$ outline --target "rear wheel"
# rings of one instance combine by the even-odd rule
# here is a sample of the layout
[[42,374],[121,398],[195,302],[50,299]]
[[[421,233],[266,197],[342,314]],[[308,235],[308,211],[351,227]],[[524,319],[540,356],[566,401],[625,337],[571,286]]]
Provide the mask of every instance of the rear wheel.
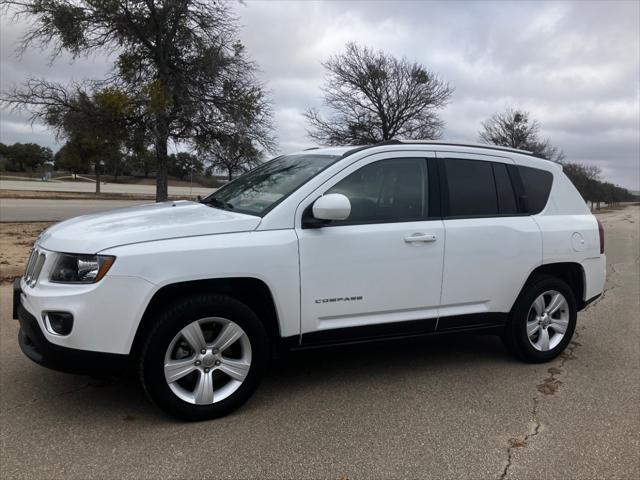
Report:
[[261,322],[247,306],[229,297],[217,295],[202,295],[178,302],[159,315],[156,326],[149,335],[143,348],[140,363],[140,377],[148,396],[164,411],[174,416],[188,420],[204,420],[223,416],[241,406],[257,388],[269,358],[267,337]]
[[520,359],[529,362],[537,363],[549,361],[557,357],[567,347],[574,333],[577,319],[577,311],[576,302],[571,288],[561,279],[549,276],[536,276],[529,281],[518,298],[511,313],[509,322],[504,332],[503,339],[509,350]]

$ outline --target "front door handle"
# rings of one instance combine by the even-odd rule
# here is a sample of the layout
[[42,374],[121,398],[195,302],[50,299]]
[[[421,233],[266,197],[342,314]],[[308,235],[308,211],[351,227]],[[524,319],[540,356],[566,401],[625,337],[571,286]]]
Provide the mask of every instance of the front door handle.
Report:
[[437,240],[437,236],[434,234],[418,233],[420,232],[408,235],[403,238],[406,243],[423,243],[434,242]]

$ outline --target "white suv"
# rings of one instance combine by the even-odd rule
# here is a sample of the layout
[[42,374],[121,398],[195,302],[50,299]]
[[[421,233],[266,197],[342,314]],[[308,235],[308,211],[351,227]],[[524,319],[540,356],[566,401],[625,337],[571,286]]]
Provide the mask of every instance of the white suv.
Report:
[[605,270],[603,230],[559,165],[533,157],[526,152],[494,147],[428,142],[390,142],[368,147],[314,149],[276,158],[233,181],[200,202],[183,201],[144,205],[74,218],[51,227],[37,239],[24,277],[15,281],[14,314],[20,321],[19,344],[31,360],[52,368],[75,373],[108,373],[134,364],[149,397],[167,413],[192,421],[222,416],[240,406],[255,391],[269,361],[282,347],[293,348],[459,331],[489,332],[501,335],[510,351],[525,362],[545,362],[563,352],[575,330],[577,312],[604,292]]

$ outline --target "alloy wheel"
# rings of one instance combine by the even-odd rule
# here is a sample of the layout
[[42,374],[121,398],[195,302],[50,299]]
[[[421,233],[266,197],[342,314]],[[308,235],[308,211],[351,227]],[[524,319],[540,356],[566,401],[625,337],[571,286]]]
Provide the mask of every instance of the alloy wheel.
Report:
[[251,344],[245,331],[237,324],[229,319],[217,317],[207,317],[192,322],[179,331],[170,343],[165,353],[164,372],[166,382],[175,395],[186,402],[198,405],[209,405],[223,400],[235,392],[242,384],[249,372],[251,366],[252,354]]
[[529,341],[534,348],[539,351],[548,351],[553,349],[562,341],[569,326],[570,314],[568,303],[564,295],[555,290],[549,290],[544,292],[535,299],[528,312],[526,329]]

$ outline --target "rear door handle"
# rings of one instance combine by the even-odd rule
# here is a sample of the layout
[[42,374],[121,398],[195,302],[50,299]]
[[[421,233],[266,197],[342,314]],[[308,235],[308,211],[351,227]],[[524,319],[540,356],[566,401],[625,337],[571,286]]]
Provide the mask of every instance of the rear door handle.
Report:
[[419,232],[408,235],[403,238],[406,243],[423,243],[434,242],[437,240],[437,236],[434,234],[428,234]]

